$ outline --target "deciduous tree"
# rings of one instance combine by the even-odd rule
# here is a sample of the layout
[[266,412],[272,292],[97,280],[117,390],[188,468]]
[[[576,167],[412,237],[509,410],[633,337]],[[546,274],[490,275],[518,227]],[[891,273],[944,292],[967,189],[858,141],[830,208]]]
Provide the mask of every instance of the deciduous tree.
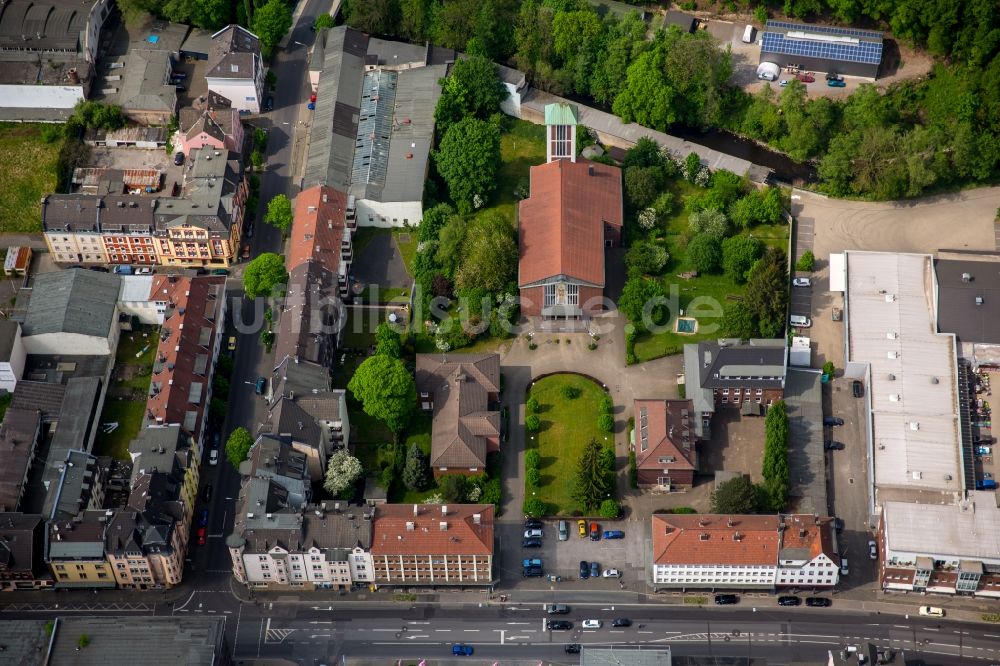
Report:
[[487,120],[500,111],[500,105],[508,96],[507,90],[499,78],[496,65],[485,57],[474,56],[458,60],[451,69],[448,78],[441,81],[442,91],[435,110],[435,120],[437,131],[443,135],[452,125],[469,116]]
[[285,233],[291,227],[293,219],[293,213],[291,203],[287,196],[283,194],[278,194],[268,204],[268,206],[264,221]]
[[335,497],[347,494],[347,493],[362,475],[364,470],[360,460],[350,454],[346,448],[340,448],[329,457],[323,486],[326,491]]
[[722,244],[722,266],[726,276],[738,284],[747,282],[751,270],[756,262],[760,259],[764,252],[765,246],[759,239],[748,235],[737,235],[724,240]]
[[249,431],[245,428],[239,427],[232,432],[227,440],[225,448],[227,459],[234,468],[238,469],[241,462],[247,459],[248,454],[253,444],[253,439]]
[[747,476],[741,475],[716,485],[711,495],[712,514],[732,514],[736,515],[757,513],[757,490]]
[[268,2],[254,11],[251,26],[252,30],[260,39],[262,50],[269,52],[276,46],[292,26],[292,11],[290,5],[283,0],[268,0]]
[[348,388],[358,400],[362,403],[365,413],[384,422],[393,432],[400,433],[405,427],[416,404],[416,392],[413,378],[402,361],[383,354],[377,354],[365,360],[358,368],[348,384]]
[[286,285],[288,278],[288,273],[285,268],[283,256],[273,253],[262,253],[249,262],[244,272],[243,279],[244,290],[247,297],[254,298],[261,296],[269,296],[274,293],[276,287]]
[[686,250],[688,260],[700,273],[709,273],[717,271],[723,258],[723,252],[718,238],[706,233],[700,233],[690,241]]
[[631,322],[639,330],[645,330],[651,325],[662,323],[665,315],[664,305],[657,302],[664,297],[664,291],[658,281],[637,277],[627,279],[618,302],[618,308]]
[[485,200],[496,186],[496,173],[500,163],[500,131],[496,124],[471,117],[466,117],[449,128],[442,139],[440,148],[434,155],[438,172],[447,184],[450,197],[462,211],[468,212],[473,209],[473,200],[477,194]]

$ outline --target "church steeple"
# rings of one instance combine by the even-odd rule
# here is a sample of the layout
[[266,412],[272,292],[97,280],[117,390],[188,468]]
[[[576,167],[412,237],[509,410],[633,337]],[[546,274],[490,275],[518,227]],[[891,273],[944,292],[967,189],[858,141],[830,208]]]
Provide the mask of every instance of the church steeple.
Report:
[[579,114],[576,105],[564,103],[555,103],[546,105],[545,110],[546,140],[546,162],[562,159],[568,159],[572,162],[576,162],[576,130]]

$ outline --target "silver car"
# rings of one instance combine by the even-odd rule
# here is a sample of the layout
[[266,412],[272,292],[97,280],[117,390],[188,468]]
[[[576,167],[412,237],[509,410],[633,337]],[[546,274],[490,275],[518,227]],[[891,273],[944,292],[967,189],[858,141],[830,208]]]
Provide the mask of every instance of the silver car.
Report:
[[567,521],[563,520],[560,520],[558,526],[558,537],[560,541],[567,541],[569,537],[569,534]]

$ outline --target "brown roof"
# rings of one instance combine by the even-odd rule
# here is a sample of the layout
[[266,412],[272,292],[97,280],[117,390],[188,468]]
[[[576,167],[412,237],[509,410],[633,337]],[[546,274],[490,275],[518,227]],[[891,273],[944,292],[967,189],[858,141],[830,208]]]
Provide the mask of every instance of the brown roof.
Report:
[[294,216],[286,264],[290,271],[306,261],[318,262],[335,276],[338,272],[340,265],[341,243],[346,234],[345,219],[347,200],[346,194],[328,186],[316,186],[303,191],[296,197]]
[[520,202],[519,215],[520,262],[519,267],[519,286],[526,286],[554,276],[561,275],[598,286],[604,286],[604,224],[622,227],[622,195],[621,172],[619,168],[585,160],[574,162],[557,160],[546,164],[532,167],[530,171],[530,197]]
[[[373,522],[373,535],[371,551],[372,555],[467,555],[492,556],[494,548],[494,506],[465,504],[455,505],[435,505],[383,504],[376,507]],[[441,529],[441,523],[446,523],[447,529]],[[474,521],[477,514],[480,518],[478,524]]]
[[24,492],[24,484],[37,441],[38,432],[41,421],[41,413],[37,410],[9,407],[6,412],[0,430],[0,499],[0,511],[15,511]]
[[499,436],[499,412],[489,409],[490,395],[499,393],[500,356],[494,353],[476,354],[419,354],[416,363],[416,385],[419,392],[428,394],[433,401],[431,468],[448,467],[485,467],[488,445],[487,438]]
[[151,300],[168,302],[166,317],[160,331],[160,339],[156,353],[146,413],[146,424],[180,424],[182,430],[190,434],[199,433],[209,388],[215,330],[225,295],[225,277],[188,277],[155,275],[150,296]]
[[223,96],[209,91],[206,100],[191,107],[182,108],[178,114],[180,128],[188,139],[192,139],[202,132],[206,133],[220,141],[224,141],[226,137],[233,134],[234,124],[240,122],[237,110],[233,109],[229,100]]
[[[695,443],[696,439],[693,420],[700,417],[694,414],[692,400],[680,400],[640,399],[634,401],[634,412],[636,420],[635,443],[637,464],[639,468],[697,471],[697,453]],[[673,462],[660,462],[660,458],[673,458]]]
[[279,361],[287,357],[320,364],[326,367],[331,364],[336,343],[335,334],[338,330],[343,307],[336,290],[336,280],[316,262],[301,263],[290,270],[285,297],[278,317],[274,353],[274,358]]

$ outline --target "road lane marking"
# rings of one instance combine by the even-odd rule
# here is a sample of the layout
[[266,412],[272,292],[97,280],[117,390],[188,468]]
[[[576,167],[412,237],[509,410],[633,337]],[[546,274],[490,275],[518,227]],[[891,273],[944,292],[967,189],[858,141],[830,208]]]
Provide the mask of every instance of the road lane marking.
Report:
[[462,631],[467,632],[478,632],[481,630],[477,629],[465,629]]
[[435,632],[449,632],[452,630],[450,629],[436,629]]
[[373,631],[380,632],[393,632],[397,631],[396,629],[382,628],[375,628],[371,630]]

